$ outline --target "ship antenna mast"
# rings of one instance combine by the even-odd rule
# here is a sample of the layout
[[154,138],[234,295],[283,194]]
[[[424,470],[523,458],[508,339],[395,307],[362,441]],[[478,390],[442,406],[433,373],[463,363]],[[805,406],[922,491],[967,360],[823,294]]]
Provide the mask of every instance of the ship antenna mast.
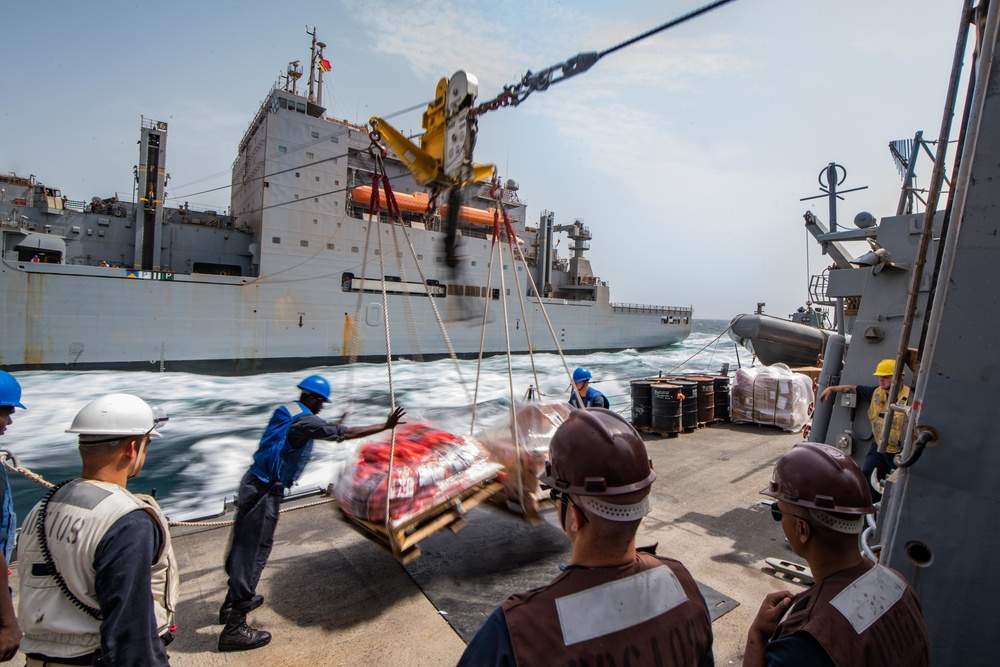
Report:
[[328,64],[323,57],[323,49],[327,46],[322,42],[317,42],[317,49],[315,62],[321,64],[318,68],[317,81],[316,104],[322,106],[323,73],[327,70]]
[[[316,37],[316,29],[314,26],[311,30],[307,25],[306,33],[312,37],[310,63],[308,85],[308,101],[318,103],[314,95],[314,89],[316,81],[317,49],[318,45]],[[324,45],[319,45],[321,49]]]

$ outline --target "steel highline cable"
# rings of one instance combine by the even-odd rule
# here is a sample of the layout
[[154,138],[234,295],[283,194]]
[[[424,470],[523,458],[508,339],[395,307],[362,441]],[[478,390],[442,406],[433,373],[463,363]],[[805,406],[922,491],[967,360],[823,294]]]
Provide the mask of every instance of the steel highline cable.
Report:
[[709,4],[676,18],[607,49],[598,53],[599,58],[629,46],[639,41],[687,21],[698,16],[711,11],[721,6],[733,1],[734,0],[719,0]]

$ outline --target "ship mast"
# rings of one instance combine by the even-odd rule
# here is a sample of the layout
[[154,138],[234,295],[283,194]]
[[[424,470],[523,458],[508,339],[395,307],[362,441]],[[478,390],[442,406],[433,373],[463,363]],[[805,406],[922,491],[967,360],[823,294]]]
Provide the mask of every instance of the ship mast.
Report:
[[323,59],[323,50],[326,45],[316,40],[316,29],[315,27],[310,30],[307,25],[306,33],[312,37],[310,66],[310,70],[308,84],[308,101],[314,103],[319,106],[322,106],[322,78],[324,70],[322,66],[317,67]]

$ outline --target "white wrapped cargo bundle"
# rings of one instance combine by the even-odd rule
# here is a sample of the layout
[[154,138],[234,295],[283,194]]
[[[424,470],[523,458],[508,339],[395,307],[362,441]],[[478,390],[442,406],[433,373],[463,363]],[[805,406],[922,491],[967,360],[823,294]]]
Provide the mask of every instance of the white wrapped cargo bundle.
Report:
[[812,412],[814,400],[812,380],[806,375],[793,372],[784,364],[776,364],[769,366],[737,370],[732,393],[732,420],[737,423],[752,423],[775,426],[789,432],[797,432],[808,422]]

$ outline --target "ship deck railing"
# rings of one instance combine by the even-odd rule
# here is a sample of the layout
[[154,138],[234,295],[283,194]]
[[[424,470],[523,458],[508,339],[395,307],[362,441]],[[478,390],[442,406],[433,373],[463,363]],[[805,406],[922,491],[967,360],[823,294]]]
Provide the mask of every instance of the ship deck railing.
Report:
[[688,307],[658,306],[642,304],[616,303],[611,304],[614,311],[619,312],[636,312],[660,314],[673,314],[690,315],[692,309]]

